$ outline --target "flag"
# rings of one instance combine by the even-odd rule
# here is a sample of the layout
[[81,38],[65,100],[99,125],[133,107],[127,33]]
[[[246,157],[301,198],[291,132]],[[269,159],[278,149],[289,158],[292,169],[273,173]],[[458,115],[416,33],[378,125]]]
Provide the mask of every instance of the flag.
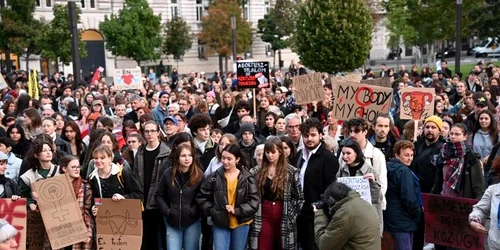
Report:
[[37,70],[33,68],[32,72],[29,73],[29,80],[28,93],[31,98],[38,100],[39,98],[39,86],[37,74]]
[[104,68],[100,66],[101,67],[97,68],[91,80],[90,84],[92,84],[96,81],[99,81],[100,73],[102,73],[104,70]]

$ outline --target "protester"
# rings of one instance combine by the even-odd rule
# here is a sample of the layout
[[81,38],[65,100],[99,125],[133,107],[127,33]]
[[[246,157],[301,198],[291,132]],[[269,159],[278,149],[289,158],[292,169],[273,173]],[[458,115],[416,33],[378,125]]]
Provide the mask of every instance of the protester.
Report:
[[249,227],[257,211],[260,200],[256,183],[255,177],[246,170],[248,168],[245,164],[245,156],[237,145],[230,144],[223,149],[222,156],[223,166],[206,178],[201,187],[200,194],[196,197],[202,211],[207,215],[211,217],[213,224],[213,245],[216,250],[222,249],[245,250],[246,246]]
[[15,227],[11,225],[6,221],[2,219],[0,219],[0,250],[13,250],[18,249],[19,245],[15,238],[18,234],[19,233]]
[[381,248],[381,240],[379,226],[379,222],[377,214],[370,204],[363,200],[358,193],[345,185],[334,181],[326,190],[324,196],[324,200],[318,203],[313,203],[312,206],[315,214],[314,219],[314,226],[315,240],[319,249],[324,250],[344,249],[349,250],[372,250]]
[[13,200],[17,200],[19,197],[20,191],[16,181],[13,179],[11,179],[6,176],[7,164],[8,158],[6,154],[2,152],[0,152],[0,198],[10,198]]

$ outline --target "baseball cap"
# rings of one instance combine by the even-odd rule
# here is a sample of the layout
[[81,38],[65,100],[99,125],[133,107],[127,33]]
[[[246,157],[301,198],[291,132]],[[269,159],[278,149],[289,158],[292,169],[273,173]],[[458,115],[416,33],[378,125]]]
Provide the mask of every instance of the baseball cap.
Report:
[[475,105],[481,105],[486,107],[487,106],[487,102],[485,98],[484,97],[480,97],[475,100]]
[[176,118],[173,116],[169,116],[167,117],[163,120],[163,124],[164,124],[169,120],[173,122],[176,126],[178,126],[178,122],[177,118]]

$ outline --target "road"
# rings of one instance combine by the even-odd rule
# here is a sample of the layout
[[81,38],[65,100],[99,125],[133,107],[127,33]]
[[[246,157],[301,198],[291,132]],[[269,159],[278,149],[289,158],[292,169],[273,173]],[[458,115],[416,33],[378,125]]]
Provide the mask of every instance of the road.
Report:
[[[397,68],[398,64],[398,60],[375,60],[375,66],[371,65],[370,64],[370,60],[367,60],[365,66],[366,64],[366,68],[372,68],[372,70],[379,71],[381,67],[381,64],[385,63],[389,68]],[[476,58],[473,56],[468,56],[462,55],[461,60],[461,64],[474,64],[478,62],[479,60],[483,59],[485,63],[492,62],[498,62],[498,58]],[[411,69],[411,58],[403,58],[399,60],[399,65],[403,65],[402,64],[406,65],[406,69],[409,70]],[[455,58],[453,57],[451,58],[446,58],[448,65],[454,65],[455,63]],[[420,62],[418,59],[416,63],[416,64],[419,68],[420,71],[421,68]],[[426,66],[427,64],[422,63],[422,66]]]

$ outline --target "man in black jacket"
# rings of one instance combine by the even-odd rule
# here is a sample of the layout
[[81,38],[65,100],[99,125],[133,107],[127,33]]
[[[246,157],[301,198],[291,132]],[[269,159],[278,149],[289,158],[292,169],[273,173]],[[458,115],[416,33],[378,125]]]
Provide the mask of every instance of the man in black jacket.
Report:
[[317,250],[318,248],[315,242],[314,227],[314,215],[311,203],[321,200],[320,196],[326,189],[336,178],[336,174],[339,168],[338,160],[325,146],[322,142],[323,132],[323,128],[321,122],[316,118],[310,118],[300,125],[304,148],[298,152],[295,160],[296,164],[295,166],[300,169],[300,178],[305,200],[299,216],[297,219],[298,239],[299,243],[303,250]]
[[[414,143],[415,147],[414,158],[410,168],[417,176],[419,180],[421,191],[423,193],[430,193],[434,185],[436,173],[436,167],[431,162],[433,156],[439,153],[445,140],[440,136],[443,124],[442,119],[436,116],[431,116],[426,119],[424,123],[424,130],[423,134],[424,136]],[[422,249],[424,242],[424,214],[422,214],[418,228],[414,235],[413,249]]]
[[138,117],[136,112],[137,108],[142,107],[142,104],[138,95],[134,94],[129,98],[131,103],[132,111],[129,112],[124,116],[123,121],[124,122],[128,120],[132,120],[135,123],[139,122]]

